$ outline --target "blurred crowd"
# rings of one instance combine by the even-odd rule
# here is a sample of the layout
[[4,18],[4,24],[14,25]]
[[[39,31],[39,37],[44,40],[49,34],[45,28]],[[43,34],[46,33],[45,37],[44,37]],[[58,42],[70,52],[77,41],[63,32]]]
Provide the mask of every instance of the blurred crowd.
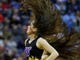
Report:
[[23,60],[22,57],[23,55],[23,59],[24,58],[23,54],[24,56],[23,52],[24,48],[24,41],[27,37],[25,30],[26,29],[26,25],[29,19],[30,18],[21,11],[20,10],[20,2],[19,2],[15,0],[9,0],[11,1],[5,0],[0,0],[0,60],[14,60],[18,59],[19,60]]
[[75,32],[80,32],[80,0],[53,0],[51,1],[55,4],[55,8],[56,8],[60,11],[62,15],[62,19],[63,23],[65,23],[68,28],[69,33],[70,32],[72,28]]
[[[21,3],[17,0],[0,0],[0,60],[25,60],[24,56],[25,57],[23,50],[24,50],[24,41],[27,37],[27,35],[25,31],[26,31],[26,29],[28,22],[29,18],[29,14],[25,14],[24,12],[20,10]],[[58,9],[60,11],[63,23],[65,23],[67,27],[69,32],[73,31],[72,30],[72,29],[76,32],[80,33],[80,0],[52,0],[53,3],[56,9]]]

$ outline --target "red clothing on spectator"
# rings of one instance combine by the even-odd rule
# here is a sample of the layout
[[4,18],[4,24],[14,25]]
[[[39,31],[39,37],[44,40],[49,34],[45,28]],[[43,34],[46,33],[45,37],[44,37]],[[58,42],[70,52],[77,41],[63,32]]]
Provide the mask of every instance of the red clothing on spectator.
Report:
[[3,3],[2,6],[3,9],[7,9],[10,8],[10,5],[6,3]]
[[0,12],[0,22],[3,22],[4,21],[4,17]]

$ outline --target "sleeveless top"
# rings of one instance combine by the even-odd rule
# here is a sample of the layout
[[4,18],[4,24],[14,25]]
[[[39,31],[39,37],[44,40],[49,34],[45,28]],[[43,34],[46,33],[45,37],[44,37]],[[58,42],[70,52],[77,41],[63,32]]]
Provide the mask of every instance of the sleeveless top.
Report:
[[36,57],[38,60],[40,60],[43,52],[43,50],[42,50],[38,48],[37,48],[36,44],[39,37],[38,37],[30,43],[29,42],[30,39],[29,38],[26,42],[25,50],[24,51],[26,55],[27,59],[28,60],[30,59],[31,60],[31,58],[34,60],[35,60]]

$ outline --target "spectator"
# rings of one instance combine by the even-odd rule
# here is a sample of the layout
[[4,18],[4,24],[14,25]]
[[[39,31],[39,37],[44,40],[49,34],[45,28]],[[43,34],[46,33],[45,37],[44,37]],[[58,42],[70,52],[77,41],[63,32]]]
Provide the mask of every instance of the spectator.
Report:
[[64,22],[67,26],[69,33],[73,27],[73,21],[75,18],[75,13],[70,10],[68,10],[70,11],[66,14],[62,16],[63,23]]
[[76,32],[80,32],[80,10],[77,10],[76,13],[76,19],[74,19],[74,26],[75,24],[74,28]]
[[4,19],[4,15],[3,17],[2,13],[0,13],[0,23],[3,23]]
[[65,13],[66,9],[66,5],[64,0],[57,0],[56,4],[55,5],[58,10],[63,14]]

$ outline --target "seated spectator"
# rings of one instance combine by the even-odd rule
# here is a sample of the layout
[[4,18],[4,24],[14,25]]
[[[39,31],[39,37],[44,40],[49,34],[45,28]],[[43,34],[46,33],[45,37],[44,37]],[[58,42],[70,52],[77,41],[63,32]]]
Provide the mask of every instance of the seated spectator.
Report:
[[74,28],[76,32],[80,32],[80,10],[77,10],[76,13],[76,17],[73,22],[74,22]]
[[4,17],[2,13],[0,13],[0,22],[1,24],[4,20]]
[[74,11],[73,13],[70,9],[67,14],[63,15],[62,18],[63,22],[65,23],[67,27],[69,32],[70,32],[73,27],[73,21],[75,18],[75,16]]

